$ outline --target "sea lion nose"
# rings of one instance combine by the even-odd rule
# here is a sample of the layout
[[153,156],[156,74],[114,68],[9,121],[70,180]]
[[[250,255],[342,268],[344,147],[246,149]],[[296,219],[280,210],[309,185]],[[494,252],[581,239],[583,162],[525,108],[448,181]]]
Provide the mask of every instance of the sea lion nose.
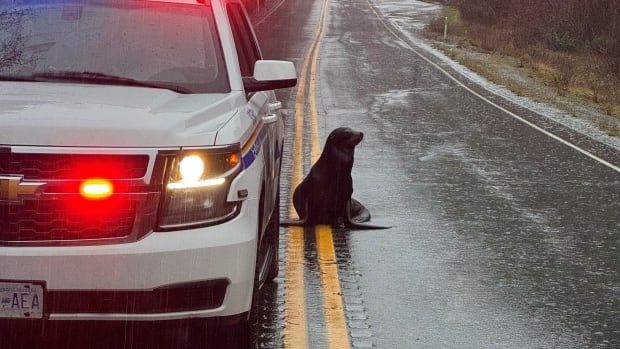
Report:
[[351,137],[350,140],[352,146],[354,147],[361,143],[363,139],[363,133],[361,132],[354,132]]

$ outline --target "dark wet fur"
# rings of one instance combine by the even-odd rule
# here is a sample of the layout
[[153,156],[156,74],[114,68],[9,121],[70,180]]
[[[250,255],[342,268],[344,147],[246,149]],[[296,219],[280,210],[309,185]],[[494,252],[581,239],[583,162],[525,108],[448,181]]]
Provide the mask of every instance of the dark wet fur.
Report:
[[354,161],[354,148],[363,138],[363,133],[354,131],[349,128],[337,128],[329,136],[323,151],[319,159],[313,166],[308,174],[295,190],[293,197],[293,204],[300,218],[298,221],[281,221],[282,226],[299,226],[325,224],[338,228],[361,229],[388,229],[385,227],[363,224],[371,219],[370,212],[358,201],[352,198],[353,189],[351,172]]

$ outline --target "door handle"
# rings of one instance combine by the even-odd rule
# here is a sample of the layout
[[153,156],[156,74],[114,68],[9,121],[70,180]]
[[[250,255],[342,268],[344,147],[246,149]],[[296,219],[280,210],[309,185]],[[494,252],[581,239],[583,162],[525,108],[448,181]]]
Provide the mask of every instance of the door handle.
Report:
[[276,114],[268,114],[262,117],[263,121],[266,124],[270,124],[274,123],[278,121],[278,115]]
[[281,102],[280,101],[276,101],[276,102],[269,103],[269,109],[272,113],[277,111],[281,109],[282,109],[283,106]]

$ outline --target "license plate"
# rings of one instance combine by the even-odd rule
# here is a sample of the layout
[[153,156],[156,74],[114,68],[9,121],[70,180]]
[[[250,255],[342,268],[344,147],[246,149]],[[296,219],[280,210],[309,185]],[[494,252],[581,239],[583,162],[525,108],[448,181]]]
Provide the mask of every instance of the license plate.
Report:
[[43,297],[44,293],[43,286],[26,282],[0,282],[0,318],[42,319],[43,315]]

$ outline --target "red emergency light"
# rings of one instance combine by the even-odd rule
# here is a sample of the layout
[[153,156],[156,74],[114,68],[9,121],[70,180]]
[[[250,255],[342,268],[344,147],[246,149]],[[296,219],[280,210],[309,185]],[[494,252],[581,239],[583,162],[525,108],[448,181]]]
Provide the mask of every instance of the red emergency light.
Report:
[[108,198],[113,195],[114,191],[114,187],[110,181],[103,179],[88,179],[83,182],[80,186],[80,192],[83,197],[90,200],[102,200]]

